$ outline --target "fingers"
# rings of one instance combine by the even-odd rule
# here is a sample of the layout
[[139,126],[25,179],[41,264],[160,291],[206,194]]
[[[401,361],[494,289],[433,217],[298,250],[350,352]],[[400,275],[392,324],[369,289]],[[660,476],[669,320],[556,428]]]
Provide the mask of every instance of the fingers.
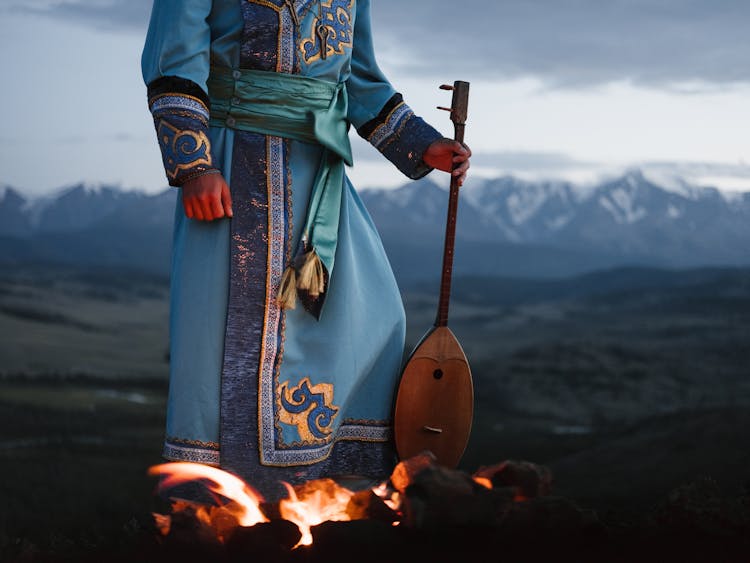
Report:
[[185,215],[187,217],[191,219],[194,218],[194,213],[192,208],[191,201],[187,198],[185,196],[183,191],[183,193],[182,202]]
[[217,174],[211,174],[198,177],[182,185],[183,205],[187,218],[203,221],[209,221],[232,216],[231,199],[229,188],[221,175]]
[[456,141],[454,145],[454,152],[458,154],[459,155],[464,156],[468,158],[471,154],[471,152],[468,146],[464,144],[460,143]]
[[454,147],[454,155],[452,159],[454,167],[451,173],[452,176],[456,178],[459,186],[463,185],[470,167],[470,158],[472,154],[471,150],[467,145],[456,142]]
[[202,221],[205,220],[209,220],[210,214],[207,214],[205,209],[200,200],[194,197],[187,197],[183,196],[183,205],[186,217]]
[[225,216],[222,194],[221,193],[217,195],[213,194],[211,195],[206,203],[210,211],[211,220],[220,218]]
[[467,173],[469,166],[468,160],[464,166],[457,168],[451,173],[452,177],[456,178],[458,185],[461,186],[464,182],[467,176]]
[[224,214],[228,217],[233,217],[231,194],[229,188],[225,181],[222,186],[221,193],[221,203],[223,210]]
[[200,219],[206,221],[210,221],[224,217],[224,212],[220,196],[220,194],[215,193],[203,194],[197,198],[197,206],[200,210],[203,218],[197,217]]
[[456,142],[452,148],[454,153],[453,159],[452,159],[454,163],[463,162],[468,160],[472,155],[470,148],[467,145]]
[[199,202],[195,201],[192,201],[192,206],[194,218],[201,221],[206,220],[201,206]]
[[470,160],[466,160],[461,162],[458,166],[453,169],[452,174],[455,177],[461,176],[465,176],[467,172],[470,167]]

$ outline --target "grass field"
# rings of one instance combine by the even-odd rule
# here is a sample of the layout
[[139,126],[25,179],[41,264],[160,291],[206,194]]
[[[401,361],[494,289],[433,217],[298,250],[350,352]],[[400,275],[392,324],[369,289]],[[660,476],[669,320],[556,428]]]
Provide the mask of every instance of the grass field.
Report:
[[[508,459],[525,459],[552,467],[556,491],[602,511],[627,512],[651,507],[678,485],[711,476],[727,495],[739,495],[750,480],[750,291],[746,272],[723,281],[699,284],[679,291],[668,288],[509,304],[456,299],[450,321],[473,366],[477,397],[473,436],[461,466],[470,469]],[[164,281],[134,276],[83,275],[70,272],[19,272],[0,276],[0,499],[0,561],[20,554],[51,553],[72,558],[98,548],[130,544],[156,501],[146,469],[160,460],[166,396],[167,348],[167,289]],[[421,292],[406,293],[411,345],[432,325],[433,298]]]
[[37,272],[7,273],[0,278],[0,368],[0,373],[32,375],[41,374],[81,374],[107,378],[135,377],[166,378],[168,369],[168,289],[165,281],[127,273],[94,275],[65,271]]
[[160,445],[163,435],[165,392],[164,384],[144,383],[111,383],[83,379],[57,380],[46,378],[5,378],[0,383],[0,495],[4,501],[0,516],[0,558],[21,553],[52,552],[60,556],[79,554],[95,547],[109,546],[128,539],[128,530],[136,525],[136,519],[145,517],[153,503],[153,484],[146,476],[146,468],[160,461]]

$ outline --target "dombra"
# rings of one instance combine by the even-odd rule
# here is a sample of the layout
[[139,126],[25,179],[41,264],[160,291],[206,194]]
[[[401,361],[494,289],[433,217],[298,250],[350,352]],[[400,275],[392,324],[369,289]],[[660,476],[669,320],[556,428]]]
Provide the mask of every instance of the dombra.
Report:
[[[447,325],[452,271],[459,186],[457,177],[452,176],[448,210],[439,305],[434,327],[428,331],[412,353],[404,369],[398,391],[394,417],[394,429],[397,452],[402,460],[428,450],[434,454],[439,464],[455,468],[463,455],[470,435],[473,415],[473,383],[469,364],[461,346]],[[452,108],[439,108],[450,111],[455,130],[455,141],[463,142],[468,103],[469,83],[456,80],[453,86],[440,86],[453,91]]]

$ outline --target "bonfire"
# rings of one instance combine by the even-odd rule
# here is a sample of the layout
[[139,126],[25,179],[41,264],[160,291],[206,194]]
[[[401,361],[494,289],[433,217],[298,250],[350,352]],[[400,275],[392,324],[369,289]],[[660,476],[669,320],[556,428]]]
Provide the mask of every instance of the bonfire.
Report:
[[[547,469],[527,462],[505,462],[481,469],[472,475],[438,466],[430,453],[424,453],[398,464],[388,480],[373,487],[355,491],[328,479],[313,480],[296,486],[285,484],[288,496],[276,503],[267,503],[260,494],[237,477],[216,468],[193,463],[169,463],[152,467],[149,474],[161,477],[159,487],[163,493],[176,486],[191,482],[201,482],[216,501],[210,505],[173,499],[170,514],[153,514],[157,529],[165,541],[187,532],[197,542],[214,542],[236,553],[240,544],[248,545],[248,538],[252,536],[252,551],[257,554],[258,541],[275,543],[275,549],[288,552],[320,548],[319,541],[325,542],[325,535],[337,537],[335,544],[344,545],[349,540],[340,534],[357,535],[355,529],[366,530],[359,535],[381,538],[379,545],[395,541],[403,542],[403,536],[383,535],[386,528],[408,532],[445,529],[478,530],[496,529],[502,525],[512,527],[523,512],[512,507],[545,496],[550,492],[551,476]],[[565,518],[586,527],[596,521],[595,514],[566,505]],[[349,526],[331,527],[346,522]],[[546,512],[555,502],[547,504]]]

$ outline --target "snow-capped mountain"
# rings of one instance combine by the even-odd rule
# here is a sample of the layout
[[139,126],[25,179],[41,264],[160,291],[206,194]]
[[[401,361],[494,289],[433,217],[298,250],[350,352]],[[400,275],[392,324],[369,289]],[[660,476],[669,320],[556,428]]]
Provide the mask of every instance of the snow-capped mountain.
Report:
[[0,264],[44,264],[48,263],[144,270],[161,274],[168,272],[170,259],[170,235],[176,192],[172,189],[156,195],[151,195],[104,185],[94,186],[81,184],[61,189],[45,197],[27,198],[11,187],[0,192]]
[[[693,187],[689,189],[669,190],[655,184],[637,170],[620,177],[586,189],[564,182],[527,182],[510,176],[481,182],[474,179],[463,188],[459,207],[458,238],[467,241],[487,241],[525,246],[533,245],[581,253],[592,253],[624,262],[674,266],[688,266],[712,264],[750,264],[750,193],[728,198],[716,189]],[[364,192],[363,197],[377,224],[382,226],[399,225],[414,225],[417,218],[424,224],[426,215],[415,211],[422,209],[440,210],[429,216],[433,237],[443,230],[447,194],[424,179],[415,186],[408,185],[391,192],[373,190]],[[408,201],[416,197],[419,201],[404,207],[383,201]],[[381,229],[387,243],[390,238],[388,229]],[[420,224],[421,232],[428,228]]]
[[[542,277],[571,275],[622,265],[677,267],[750,264],[750,193],[727,197],[716,189],[682,185],[678,189],[664,188],[635,170],[619,178],[584,188],[565,182],[530,182],[511,177],[481,181],[473,177],[462,190],[459,211],[455,271],[457,275],[506,275]],[[53,262],[124,267],[167,273],[169,266],[170,233],[176,194],[173,188],[155,196],[112,187],[76,185],[34,200],[9,187],[0,189],[0,263]],[[378,227],[396,273],[402,280],[435,279],[440,266],[447,206],[447,191],[426,178],[394,190],[363,190],[361,196]]]
[[114,186],[78,184],[56,190],[53,194],[35,198],[28,198],[13,188],[7,186],[4,191],[0,191],[0,235],[11,236],[27,236],[38,233],[60,233],[79,232],[94,227],[128,220],[129,215],[134,221],[136,214],[141,225],[161,226],[172,217],[175,195],[174,191],[167,191],[157,195],[151,195],[135,191],[126,191]]

